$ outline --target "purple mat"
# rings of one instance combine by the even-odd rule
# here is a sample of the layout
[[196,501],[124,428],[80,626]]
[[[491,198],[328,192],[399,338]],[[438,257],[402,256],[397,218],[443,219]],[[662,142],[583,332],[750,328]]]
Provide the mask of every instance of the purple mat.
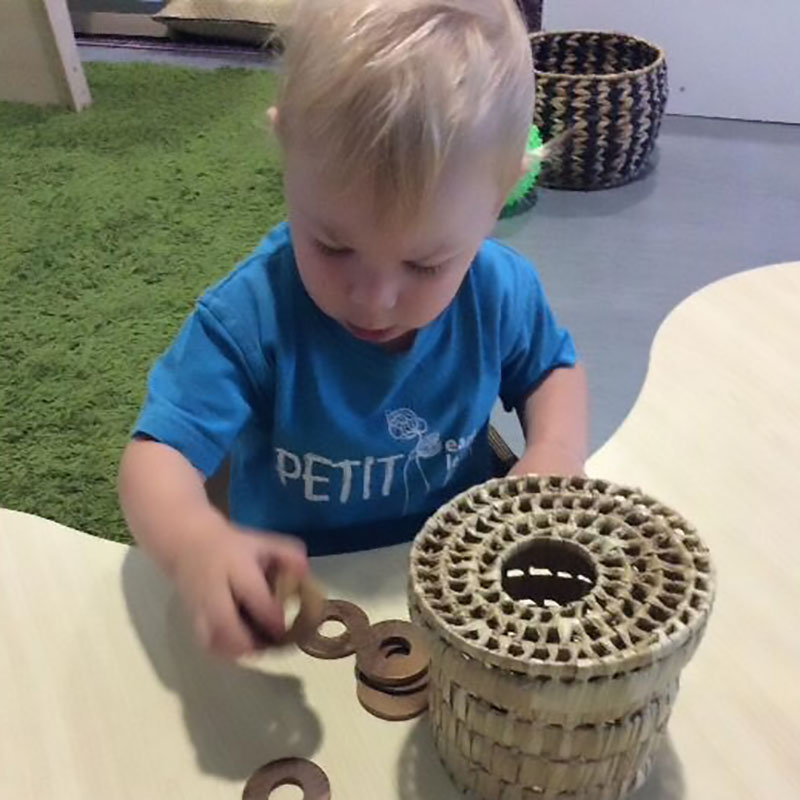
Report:
[[224,56],[269,57],[271,52],[258,46],[185,37],[180,39],[93,35],[77,34],[76,39],[79,44],[115,48],[167,52],[187,55]]

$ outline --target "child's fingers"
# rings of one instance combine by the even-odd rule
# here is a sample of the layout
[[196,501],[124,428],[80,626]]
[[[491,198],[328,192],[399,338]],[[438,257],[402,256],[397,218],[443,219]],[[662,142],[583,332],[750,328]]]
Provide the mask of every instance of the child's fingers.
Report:
[[272,573],[276,565],[281,570],[286,570],[301,578],[305,576],[309,568],[305,545],[301,540],[290,536],[266,534],[260,534],[258,544],[258,560],[262,568]]
[[206,648],[220,655],[235,658],[255,650],[258,644],[256,635],[241,617],[230,589],[226,583],[208,597],[204,609],[195,620],[195,628],[199,639]]
[[245,609],[247,614],[261,631],[256,631],[256,637],[260,638],[257,633],[262,632],[268,639],[277,640],[285,633],[284,611],[280,604],[275,598],[266,576],[256,560],[246,567],[240,568],[232,578],[232,589],[236,599]]

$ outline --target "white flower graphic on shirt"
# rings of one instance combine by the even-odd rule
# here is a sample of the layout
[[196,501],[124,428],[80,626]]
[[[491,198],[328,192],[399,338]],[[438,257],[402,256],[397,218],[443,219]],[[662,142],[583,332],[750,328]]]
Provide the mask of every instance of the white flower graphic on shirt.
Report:
[[390,435],[396,440],[405,441],[417,441],[407,457],[403,471],[405,494],[404,514],[407,510],[410,498],[409,477],[409,471],[412,464],[416,466],[429,493],[430,485],[420,460],[433,458],[442,451],[442,445],[439,433],[428,433],[428,423],[411,409],[402,408],[386,413],[387,422]]

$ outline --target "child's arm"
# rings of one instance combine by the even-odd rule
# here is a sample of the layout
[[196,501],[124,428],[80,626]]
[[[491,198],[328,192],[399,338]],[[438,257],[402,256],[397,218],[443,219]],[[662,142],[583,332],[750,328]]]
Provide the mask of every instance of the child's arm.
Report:
[[235,657],[252,651],[262,644],[241,616],[244,607],[264,630],[276,638],[284,632],[283,610],[273,597],[265,574],[273,568],[286,569],[302,576],[308,568],[303,544],[289,537],[250,531],[233,525],[208,502],[204,487],[204,476],[176,449],[154,441],[138,439],[129,443],[122,460],[119,479],[120,501],[131,531],[139,543],[176,583],[191,616],[197,636],[206,647],[223,655]]
[[540,474],[571,475],[582,474],[588,453],[588,390],[585,369],[579,364],[571,368],[560,368],[553,371],[525,401],[518,411],[526,439],[526,448],[524,454],[511,471],[509,475]]

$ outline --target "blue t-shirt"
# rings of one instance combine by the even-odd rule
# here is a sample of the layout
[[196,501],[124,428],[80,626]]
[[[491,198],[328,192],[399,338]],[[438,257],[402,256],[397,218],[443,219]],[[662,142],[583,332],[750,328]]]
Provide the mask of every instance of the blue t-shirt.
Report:
[[487,437],[490,414],[498,394],[509,411],[523,401],[554,368],[575,365],[575,349],[570,335],[557,325],[533,267],[516,252],[490,239],[484,242],[451,305],[419,333],[408,352],[396,353],[357,339],[319,309],[305,291],[296,266],[288,224],[279,225],[253,254],[200,299],[174,343],[151,370],[147,400],[133,434],[151,437],[178,450],[208,477],[231,455],[231,518],[239,524],[302,536],[313,555],[379,546],[412,538],[429,515],[457,493],[492,476],[492,456]]

